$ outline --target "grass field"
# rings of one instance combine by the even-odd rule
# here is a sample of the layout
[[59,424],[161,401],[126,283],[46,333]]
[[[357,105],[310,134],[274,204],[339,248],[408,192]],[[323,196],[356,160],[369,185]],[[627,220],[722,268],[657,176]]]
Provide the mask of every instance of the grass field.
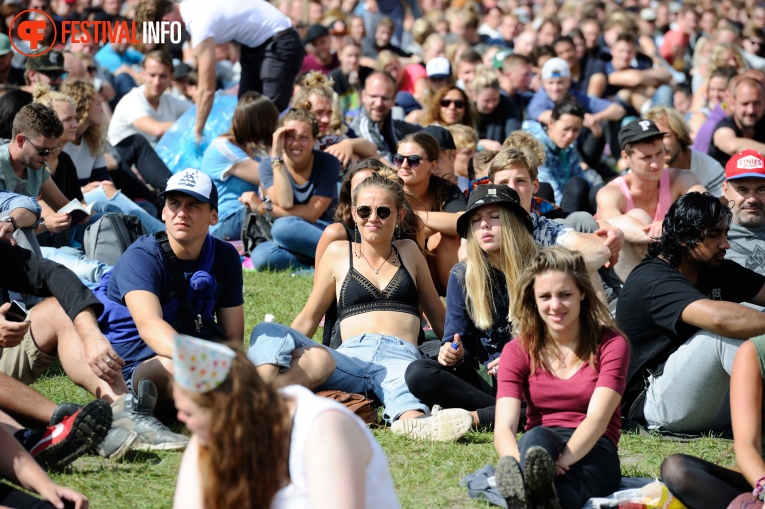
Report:
[[[376,437],[386,451],[402,508],[467,508],[490,507],[486,502],[471,501],[459,483],[463,476],[497,460],[493,445],[493,434],[489,432],[472,432],[458,442],[449,444],[415,442],[392,434],[386,429],[373,430]],[[91,507],[99,509],[142,509],[171,507],[176,475],[181,457],[178,453],[154,453],[133,452],[121,463],[108,462],[97,456],[87,456],[78,460],[71,469],[54,477],[56,481],[82,491],[91,499]],[[624,435],[619,443],[623,475],[645,477],[658,476],[662,458],[674,453],[681,452],[701,457],[721,465],[732,465],[734,461],[731,441],[708,438],[688,443],[668,442],[656,438]],[[250,329],[268,313],[275,315],[277,321],[289,324],[300,310],[310,291],[311,277],[247,272],[245,278],[246,331]],[[87,393],[70,382],[59,369],[54,369],[46,376],[33,386],[55,402],[72,401],[84,403],[91,399]]]

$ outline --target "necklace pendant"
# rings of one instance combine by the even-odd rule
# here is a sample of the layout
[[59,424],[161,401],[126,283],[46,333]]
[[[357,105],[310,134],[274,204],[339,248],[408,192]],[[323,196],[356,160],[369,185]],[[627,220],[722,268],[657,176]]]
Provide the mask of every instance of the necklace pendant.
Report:
[[374,273],[377,274],[378,274],[378,270],[374,270]]

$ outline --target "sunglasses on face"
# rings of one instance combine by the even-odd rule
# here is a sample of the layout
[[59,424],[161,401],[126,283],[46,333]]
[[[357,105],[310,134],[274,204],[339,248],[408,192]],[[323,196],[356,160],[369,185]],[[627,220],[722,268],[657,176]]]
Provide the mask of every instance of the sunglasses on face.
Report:
[[[368,219],[371,215],[373,210],[370,206],[356,206],[355,209],[357,214],[359,218],[364,220]],[[391,214],[391,208],[387,206],[380,206],[375,210],[376,214],[379,219],[384,220],[389,218]]]
[[94,73],[98,70],[96,66],[87,66],[86,68],[88,73]]
[[57,81],[59,78],[63,81],[67,78],[69,73],[66,71],[42,71],[44,72],[40,72],[45,75],[53,82]]
[[441,99],[440,103],[441,107],[447,108],[453,104],[457,109],[462,109],[466,106],[464,101],[459,99],[455,100],[447,99]]
[[399,154],[395,154],[392,158],[393,163],[398,167],[402,166],[405,160],[407,161],[410,168],[417,168],[422,160],[427,160],[425,157],[417,155],[412,155],[406,156]]
[[24,138],[31,146],[37,150],[37,154],[41,157],[45,157],[49,156],[52,152],[58,148],[59,147],[53,148],[43,148],[39,147],[32,142],[28,137],[24,136]]

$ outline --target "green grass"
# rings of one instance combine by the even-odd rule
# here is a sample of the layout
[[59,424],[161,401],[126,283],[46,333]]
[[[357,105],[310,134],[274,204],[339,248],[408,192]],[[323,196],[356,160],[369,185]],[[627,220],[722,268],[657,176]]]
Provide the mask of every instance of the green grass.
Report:
[[[415,442],[392,434],[386,429],[375,429],[373,433],[387,454],[391,471],[402,506],[406,508],[473,508],[490,507],[486,502],[472,501],[459,483],[463,476],[497,460],[493,445],[493,434],[489,432],[471,432],[459,442],[448,444]],[[171,507],[177,472],[182,454],[168,452],[150,453],[131,452],[122,463],[106,461],[97,456],[87,456],[75,462],[72,468],[61,474],[53,476],[56,481],[84,492],[91,499],[91,507],[107,509],[147,509]],[[623,476],[658,477],[661,463],[666,456],[680,452],[700,457],[727,466],[735,464],[731,441],[709,438],[687,443],[672,442],[628,434],[621,437],[620,448]],[[289,324],[301,309],[311,289],[312,277],[245,272],[246,330],[250,330],[268,313],[275,315],[277,321]],[[85,403],[93,398],[66,378],[60,368],[54,368],[33,386],[55,402],[71,401]],[[322,332],[319,328],[314,339],[319,339]]]

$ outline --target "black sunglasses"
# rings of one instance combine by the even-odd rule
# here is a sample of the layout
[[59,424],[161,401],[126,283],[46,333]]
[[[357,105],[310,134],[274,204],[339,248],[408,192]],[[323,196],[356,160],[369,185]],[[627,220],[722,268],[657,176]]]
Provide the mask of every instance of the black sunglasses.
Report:
[[67,78],[69,73],[66,71],[40,71],[40,72],[48,77],[51,81],[55,81],[59,79],[59,77],[62,81]]
[[457,109],[463,109],[465,106],[465,101],[461,100],[459,100],[441,99],[440,103],[441,107],[447,108],[451,105],[453,104]]
[[93,73],[97,72],[98,68],[95,66],[87,66],[86,68],[88,73]]
[[50,156],[52,152],[58,148],[58,146],[54,148],[41,148],[34,144],[27,136],[23,135],[25,140],[36,149],[39,156],[44,157]]
[[[359,218],[364,220],[368,219],[371,215],[373,209],[369,206],[357,206],[354,207]],[[376,210],[377,217],[382,220],[388,219],[391,214],[391,208],[387,206],[379,206]]]
[[393,163],[398,167],[402,166],[405,159],[407,161],[410,168],[417,168],[422,160],[429,160],[422,156],[416,155],[412,155],[406,156],[399,154],[394,154],[392,158]]

